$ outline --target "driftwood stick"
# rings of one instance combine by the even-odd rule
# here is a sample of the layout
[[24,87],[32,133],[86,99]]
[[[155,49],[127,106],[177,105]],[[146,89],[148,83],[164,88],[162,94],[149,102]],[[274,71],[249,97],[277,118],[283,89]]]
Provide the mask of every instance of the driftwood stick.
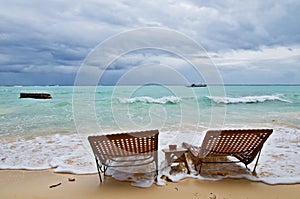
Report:
[[60,183],[56,184],[49,186],[49,188],[53,188],[58,186],[62,184],[63,183]]

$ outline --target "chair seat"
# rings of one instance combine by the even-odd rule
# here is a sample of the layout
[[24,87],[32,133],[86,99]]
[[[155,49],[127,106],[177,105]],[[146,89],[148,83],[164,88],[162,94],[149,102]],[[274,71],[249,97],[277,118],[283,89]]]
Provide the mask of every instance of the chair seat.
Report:
[[[136,132],[126,133],[114,134],[94,136],[89,136],[88,139],[92,148],[95,158],[100,180],[102,183],[102,179],[100,173],[105,173],[108,167],[116,167],[135,166],[139,166],[149,164],[155,162],[156,175],[158,172],[158,130],[151,130],[147,131]],[[126,162],[126,164],[121,164],[122,162]]]
[[[201,172],[202,163],[227,163],[227,161],[207,161],[207,157],[222,156],[230,156],[234,157],[239,161],[229,161],[232,162],[240,162],[244,163],[246,167],[254,160],[258,155],[256,163],[254,167],[253,172],[255,171],[262,148],[265,142],[274,130],[272,129],[235,129],[231,130],[208,130],[200,147],[198,147],[185,143],[182,145],[188,149],[188,153],[192,161],[195,166],[195,169]],[[199,169],[196,168],[199,166]]]

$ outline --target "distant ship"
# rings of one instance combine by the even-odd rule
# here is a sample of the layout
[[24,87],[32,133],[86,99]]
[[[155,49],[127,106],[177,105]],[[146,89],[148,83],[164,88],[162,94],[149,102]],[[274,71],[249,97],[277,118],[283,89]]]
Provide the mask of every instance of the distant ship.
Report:
[[204,84],[192,84],[187,87],[206,87],[208,85]]

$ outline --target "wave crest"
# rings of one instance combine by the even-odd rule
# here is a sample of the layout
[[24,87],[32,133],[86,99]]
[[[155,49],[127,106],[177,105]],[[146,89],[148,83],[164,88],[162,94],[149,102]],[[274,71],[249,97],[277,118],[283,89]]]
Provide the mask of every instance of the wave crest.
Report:
[[281,98],[280,95],[266,95],[262,96],[254,96],[236,97],[224,97],[212,96],[208,96],[206,97],[216,103],[232,104],[245,103],[261,103],[269,101],[278,101],[288,103],[292,103],[291,101]]
[[120,103],[131,103],[129,104],[136,103],[145,103],[152,104],[150,103],[157,104],[175,104],[180,103],[181,99],[181,98],[174,96],[166,96],[159,98],[154,98],[146,96],[140,96],[142,97],[126,98],[118,99]]

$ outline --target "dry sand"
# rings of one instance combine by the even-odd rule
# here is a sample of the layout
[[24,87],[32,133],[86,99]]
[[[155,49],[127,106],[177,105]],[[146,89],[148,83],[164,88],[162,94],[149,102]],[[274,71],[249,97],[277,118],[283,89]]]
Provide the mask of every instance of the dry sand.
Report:
[[[145,199],[156,198],[189,199],[187,198],[201,199],[199,198],[212,199],[236,198],[239,199],[246,198],[250,199],[253,198],[257,199],[262,198],[284,198],[295,199],[300,197],[300,184],[290,185],[268,185],[263,183],[253,182],[242,179],[228,179],[215,182],[211,181],[204,181],[196,179],[186,179],[176,183],[168,182],[166,186],[157,186],[155,184],[148,188],[140,188],[131,186],[129,182],[123,182],[117,181],[110,177],[105,177],[105,182],[100,185],[98,175],[83,175],[61,174],[53,173],[52,170],[36,171],[4,170],[0,170],[0,198],[6,199],[13,198],[34,198],[38,199],[55,198],[70,198],[74,199],[85,198],[91,199],[96,198],[111,198],[115,199],[124,198],[130,199],[141,198]],[[61,183],[60,185],[52,188],[49,186]],[[69,181],[69,178],[75,178],[75,181]]]

